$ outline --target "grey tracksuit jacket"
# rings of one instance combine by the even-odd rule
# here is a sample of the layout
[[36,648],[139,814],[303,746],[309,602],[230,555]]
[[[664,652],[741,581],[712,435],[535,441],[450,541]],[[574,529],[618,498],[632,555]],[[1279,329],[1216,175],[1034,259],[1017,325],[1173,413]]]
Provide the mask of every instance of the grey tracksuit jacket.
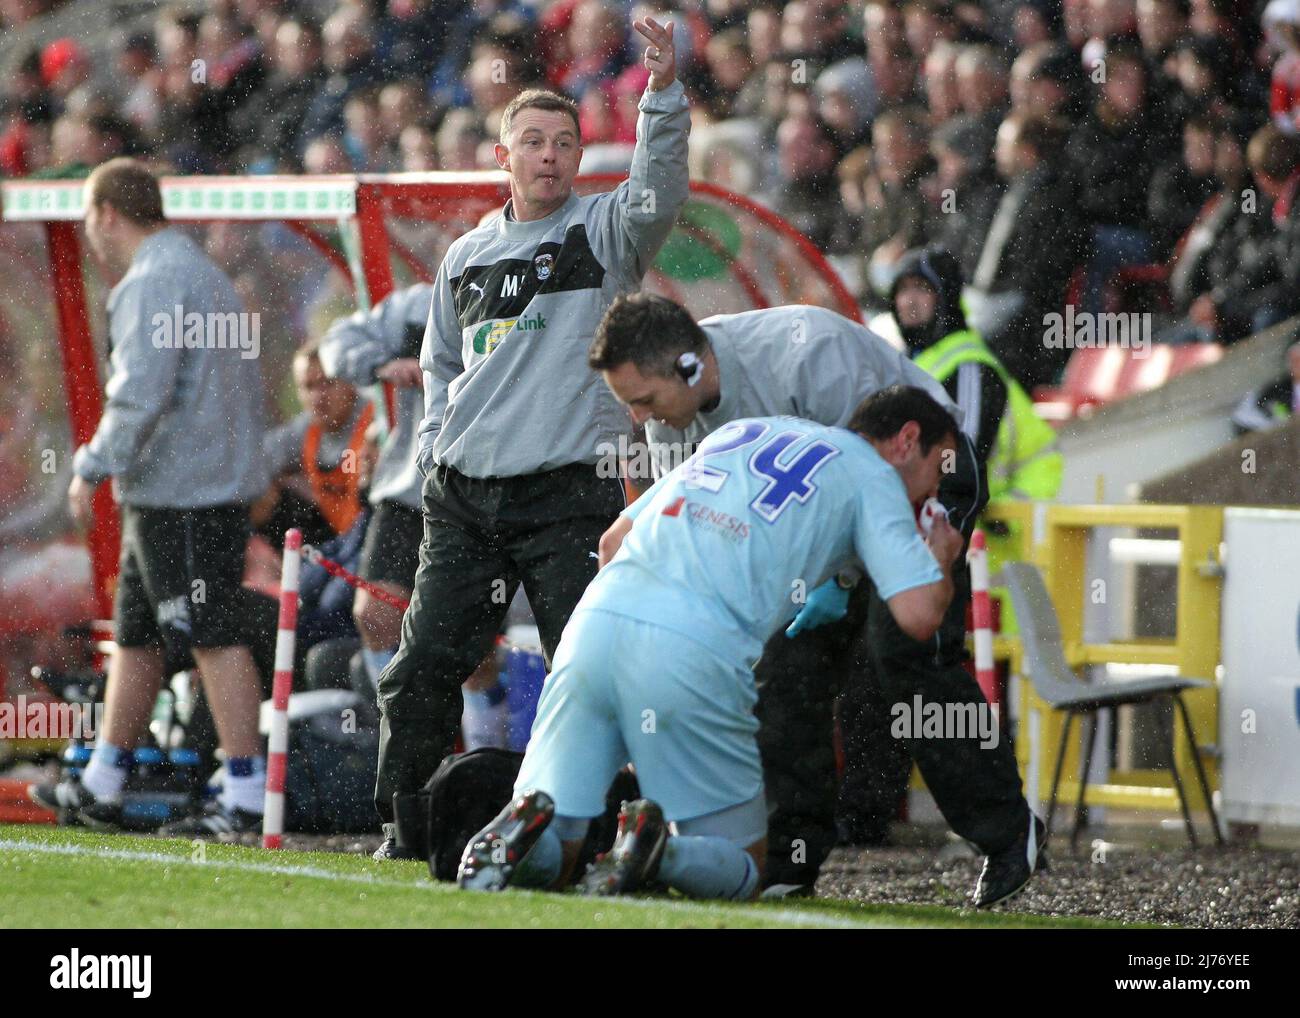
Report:
[[419,462],[423,473],[435,462],[472,477],[511,477],[597,460],[596,446],[630,430],[630,416],[586,363],[587,351],[603,313],[619,293],[636,290],[674,224],[688,193],[687,146],[689,111],[680,81],[641,97],[636,146],[628,180],[609,193],[570,198],[548,218],[518,223],[506,210],[453,243],[438,272],[420,362],[425,374],[425,414],[419,430]]
[[[392,293],[369,311],[359,311],[332,324],[320,343],[320,357],[325,373],[363,387],[376,383],[375,371],[394,358],[416,358],[420,355],[434,287],[421,283]],[[418,430],[424,411],[424,395],[418,388],[395,388],[396,420],[383,445],[371,481],[369,499],[373,505],[388,499],[419,510],[422,479],[417,469]],[[375,413],[386,413],[386,407],[378,406]]]
[[195,508],[250,502],[264,493],[270,481],[262,444],[266,427],[263,383],[260,368],[260,325],[255,316],[247,316],[230,280],[196,243],[179,231],[168,227],[144,239],[125,274],[108,297],[110,366],[104,410],[93,439],[76,452],[72,466],[79,476],[94,484],[113,477],[122,504],[150,508]]

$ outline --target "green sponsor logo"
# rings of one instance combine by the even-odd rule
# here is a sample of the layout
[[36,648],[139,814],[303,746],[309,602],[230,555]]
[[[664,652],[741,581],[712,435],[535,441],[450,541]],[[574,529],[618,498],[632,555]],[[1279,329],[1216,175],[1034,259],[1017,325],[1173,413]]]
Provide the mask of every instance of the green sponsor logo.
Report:
[[481,323],[474,331],[471,343],[474,353],[483,355],[490,354],[513,328],[521,332],[543,331],[548,326],[543,314],[537,313],[528,317],[491,320]]

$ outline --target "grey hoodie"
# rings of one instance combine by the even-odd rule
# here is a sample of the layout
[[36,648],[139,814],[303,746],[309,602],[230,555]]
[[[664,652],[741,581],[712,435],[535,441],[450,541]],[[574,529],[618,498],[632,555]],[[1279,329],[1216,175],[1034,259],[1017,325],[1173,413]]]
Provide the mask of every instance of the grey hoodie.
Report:
[[[392,293],[369,311],[359,311],[334,323],[322,339],[319,352],[324,373],[362,387],[376,383],[375,371],[395,358],[419,357],[433,292],[432,285],[420,283]],[[421,504],[421,477],[417,471],[418,427],[424,412],[424,394],[416,388],[395,388],[396,420],[384,443],[371,480],[369,498],[373,505],[388,499],[418,510]],[[378,414],[387,413],[383,406],[375,408]]]
[[618,294],[636,289],[671,230],[688,195],[687,144],[690,111],[680,81],[642,96],[630,178],[610,193],[570,198],[555,212],[540,221],[517,222],[506,211],[454,241],[438,271],[420,362],[425,374],[426,409],[419,436],[419,461],[423,473],[435,462],[472,477],[509,477],[598,460],[597,446],[630,431],[630,416],[586,363],[587,351],[602,315]]
[[146,238],[139,246],[125,275],[111,290],[107,304],[110,323],[110,371],[103,414],[91,442],[77,450],[73,463],[75,473],[92,484],[113,477],[121,504],[153,508],[196,508],[250,502],[264,493],[270,480],[263,450],[265,423],[264,393],[259,361],[261,328],[255,316],[243,316],[244,308],[228,277],[188,236],[168,227]]

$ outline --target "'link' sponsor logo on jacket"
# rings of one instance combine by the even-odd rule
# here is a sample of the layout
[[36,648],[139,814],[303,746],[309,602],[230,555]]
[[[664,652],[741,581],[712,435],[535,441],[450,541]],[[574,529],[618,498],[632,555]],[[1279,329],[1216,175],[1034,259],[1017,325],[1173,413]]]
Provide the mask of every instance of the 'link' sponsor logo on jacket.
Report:
[[491,353],[513,328],[521,332],[544,331],[548,324],[543,314],[537,313],[526,317],[502,319],[494,319],[478,323],[465,329],[464,334],[469,341],[474,354],[486,355]]

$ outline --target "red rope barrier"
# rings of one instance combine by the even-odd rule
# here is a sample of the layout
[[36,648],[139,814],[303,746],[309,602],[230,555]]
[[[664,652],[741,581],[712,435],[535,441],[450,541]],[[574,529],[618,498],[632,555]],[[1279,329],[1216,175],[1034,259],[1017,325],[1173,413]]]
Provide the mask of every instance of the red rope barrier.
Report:
[[406,612],[409,602],[385,590],[347,570],[344,566],[328,558],[313,546],[303,543],[301,550],[303,555],[310,561],[321,566],[330,575],[342,579],[351,586],[365,591],[373,597],[402,612]]

